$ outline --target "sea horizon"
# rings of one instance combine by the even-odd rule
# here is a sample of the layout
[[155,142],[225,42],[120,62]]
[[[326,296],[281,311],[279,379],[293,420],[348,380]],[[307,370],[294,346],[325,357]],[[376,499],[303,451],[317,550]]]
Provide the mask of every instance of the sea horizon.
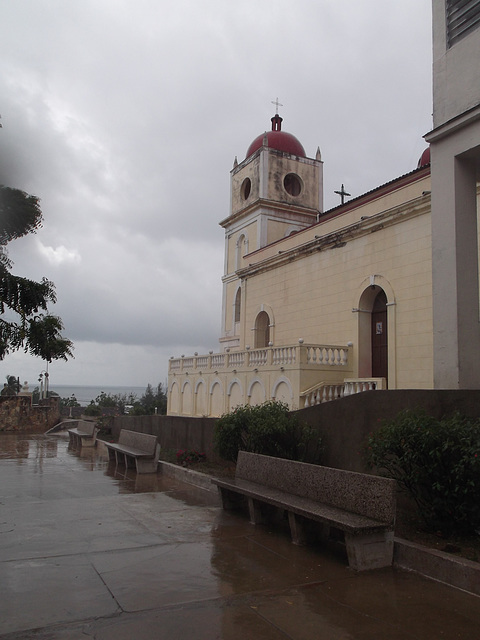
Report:
[[139,400],[145,393],[147,386],[122,385],[75,385],[51,384],[48,391],[57,393],[62,398],[71,398],[73,395],[81,406],[88,406],[93,399],[93,401],[103,392],[108,395],[125,395],[128,397],[131,393]]

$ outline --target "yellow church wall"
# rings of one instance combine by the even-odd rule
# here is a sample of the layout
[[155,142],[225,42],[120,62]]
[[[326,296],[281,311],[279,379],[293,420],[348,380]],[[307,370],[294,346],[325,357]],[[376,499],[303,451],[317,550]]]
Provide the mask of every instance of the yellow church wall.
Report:
[[232,283],[228,284],[225,298],[226,302],[225,309],[225,320],[224,318],[225,325],[225,329],[228,333],[232,329],[233,325],[233,310],[235,293],[238,286],[238,284]]
[[[232,187],[231,194],[232,199],[231,204],[231,209],[232,213],[236,213],[250,203],[253,202],[259,198],[260,172],[260,153],[245,165],[239,166],[238,170],[234,169],[231,174],[231,183]],[[250,179],[251,190],[247,199],[243,194],[242,185],[247,177]]]
[[[228,239],[227,260],[227,273],[230,274],[234,273],[240,264],[243,264],[243,256],[248,252],[257,250],[258,224],[257,220],[252,220],[252,222],[244,226],[239,230],[231,234]],[[239,265],[237,265],[237,256],[238,254],[237,247],[240,237],[243,236],[248,239],[248,245],[243,248],[240,248],[240,256]]]
[[267,236],[267,240],[268,244],[276,241],[279,239],[284,238],[292,224],[278,221],[270,220],[268,222]]
[[301,198],[303,206],[315,209],[319,206],[318,195],[319,173],[318,164],[312,160],[293,157],[280,153],[270,153],[268,157],[268,193],[267,197],[270,199],[279,199],[279,193],[282,201],[295,205],[298,201],[298,197],[290,195],[283,189],[283,181],[286,174],[291,173],[296,175],[300,178],[302,186],[302,191]]
[[372,194],[370,199],[366,198],[365,202],[356,203],[352,209],[328,219],[328,211],[318,223],[298,232],[292,236],[283,240],[280,248],[278,242],[273,245],[267,246],[256,252],[254,256],[249,256],[248,262],[252,263],[260,261],[275,255],[279,250],[286,251],[309,242],[316,236],[323,236],[353,224],[361,222],[362,217],[371,217],[420,198],[422,194],[430,192],[431,184],[429,170],[427,169],[413,177],[411,182],[389,192],[377,195]]
[[395,352],[388,354],[395,367],[396,388],[428,388],[432,385],[431,249],[430,215],[422,214],[372,233],[354,239],[343,247],[322,250],[248,278],[247,284],[246,333],[254,326],[256,317],[262,305],[268,305],[273,311],[274,326],[271,333],[274,345],[295,344],[300,337],[307,343],[344,345],[353,341],[354,370],[358,365],[358,314],[351,311],[358,306],[358,286],[371,276],[382,276],[390,285],[394,292],[396,336],[389,336],[389,345],[395,343]]

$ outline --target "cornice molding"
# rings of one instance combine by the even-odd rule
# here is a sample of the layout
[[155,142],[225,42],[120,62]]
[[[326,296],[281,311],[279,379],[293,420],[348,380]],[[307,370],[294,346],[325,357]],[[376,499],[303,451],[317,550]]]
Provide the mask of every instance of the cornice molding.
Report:
[[415,217],[430,213],[430,195],[428,194],[403,204],[353,223],[323,236],[316,236],[311,240],[301,245],[284,250],[279,249],[278,253],[241,269],[236,272],[237,276],[243,279],[277,268],[286,264],[303,258],[316,252],[331,249],[341,248],[354,239],[373,233]]

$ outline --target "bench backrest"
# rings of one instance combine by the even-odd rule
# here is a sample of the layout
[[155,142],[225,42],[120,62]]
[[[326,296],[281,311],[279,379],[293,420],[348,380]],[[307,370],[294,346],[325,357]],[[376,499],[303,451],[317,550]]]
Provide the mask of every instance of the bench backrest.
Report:
[[83,420],[79,420],[77,424],[77,429],[82,432],[90,436],[94,435],[96,425],[95,422]]
[[157,442],[157,437],[153,435],[122,429],[120,432],[118,443],[130,447],[137,449],[150,455],[155,455]]
[[237,462],[236,477],[317,501],[393,525],[395,521],[396,505],[396,482],[392,479],[326,467],[257,454],[240,451]]

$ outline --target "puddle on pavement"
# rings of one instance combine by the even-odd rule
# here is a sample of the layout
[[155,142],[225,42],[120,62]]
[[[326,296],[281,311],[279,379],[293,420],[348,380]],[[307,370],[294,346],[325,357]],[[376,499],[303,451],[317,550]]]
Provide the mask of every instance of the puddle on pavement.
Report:
[[[88,447],[72,448],[69,442],[68,434],[64,432],[60,432],[52,434],[0,434],[0,459],[15,461],[18,465],[27,464],[34,465],[37,473],[42,472],[46,473],[45,461],[50,460],[50,468],[55,468],[57,473],[62,467],[74,472],[93,472],[100,478],[109,478],[118,489],[118,493],[146,493],[172,491],[181,500],[187,503],[192,499],[191,491],[181,493],[183,484],[175,480],[165,477],[161,473],[151,474],[137,474],[135,469],[127,469],[123,466],[116,466],[115,462],[109,460],[108,452],[102,441],[97,441],[97,447]],[[200,493],[207,493],[199,489]]]

